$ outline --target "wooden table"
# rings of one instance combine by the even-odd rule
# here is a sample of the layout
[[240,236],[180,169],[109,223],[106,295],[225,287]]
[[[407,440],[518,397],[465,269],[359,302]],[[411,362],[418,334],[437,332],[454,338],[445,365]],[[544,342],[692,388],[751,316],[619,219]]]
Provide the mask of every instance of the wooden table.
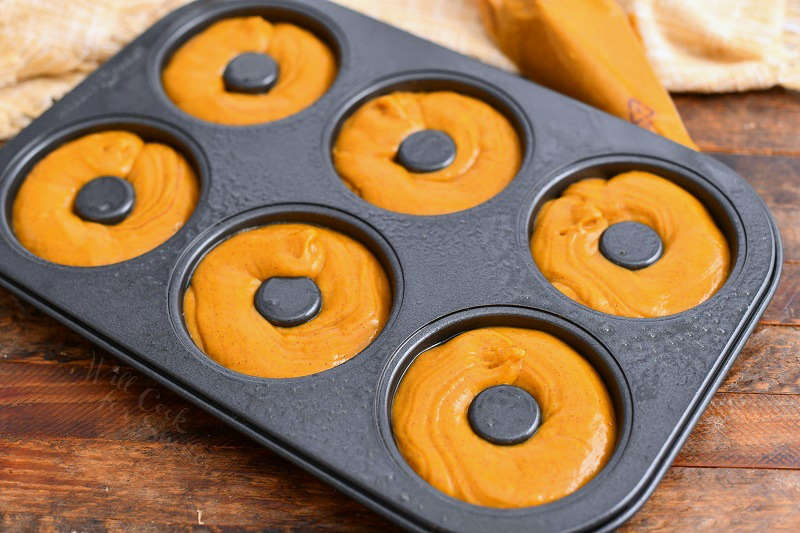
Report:
[[[180,527],[212,530],[273,528],[277,529],[386,530],[392,527],[379,516],[254,443],[134,371],[4,291],[0,290],[0,529],[87,531],[115,529],[150,531]],[[785,256],[783,279],[775,299],[717,395],[652,498],[624,529],[717,529],[731,527],[742,530],[800,529],[800,94],[774,90],[765,92],[722,96],[678,96],[677,103],[696,142],[745,176],[767,202],[782,228]]]

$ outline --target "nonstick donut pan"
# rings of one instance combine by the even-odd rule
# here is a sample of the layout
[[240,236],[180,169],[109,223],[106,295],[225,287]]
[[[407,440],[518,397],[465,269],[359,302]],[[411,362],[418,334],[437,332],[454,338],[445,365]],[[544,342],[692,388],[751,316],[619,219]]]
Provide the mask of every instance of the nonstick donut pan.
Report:
[[[607,530],[618,526],[640,507],[654,489],[733,362],[775,290],[781,265],[781,246],[774,221],[760,198],[740,176],[719,162],[556,93],[323,0],[243,1],[196,1],[162,19],[1,148],[0,284],[225,422],[408,529],[471,531],[537,530],[542,531]],[[595,478],[573,494],[544,505],[511,510],[462,503],[434,489],[409,467],[394,442],[390,420],[391,403],[403,373],[419,353],[466,330],[486,326],[518,326],[544,330],[567,342],[594,365],[610,393],[617,417],[618,437],[612,457]],[[257,378],[230,371],[205,356],[193,343],[183,322],[182,295],[202,254],[233,233],[272,222],[302,222],[330,227],[363,243],[381,261],[393,291],[391,312],[383,330],[365,350],[338,367],[305,377],[286,379]],[[675,182],[703,201],[731,246],[731,270],[726,283],[710,299],[684,312],[656,319],[630,319],[593,311],[564,296],[545,279],[530,256],[529,240],[538,208],[578,179],[589,176],[607,177],[632,169],[650,171]],[[166,243],[139,257],[107,266],[85,268],[57,265],[34,256],[17,241],[11,225],[11,207],[19,185],[33,165],[56,146],[90,131],[123,128],[175,147],[192,163],[201,183],[200,203],[187,223]],[[332,164],[331,147],[342,123],[361,102],[396,89],[427,91],[449,89],[484,100],[512,121],[525,151],[518,174],[499,194],[472,209],[436,216],[415,216],[384,210],[361,199],[343,183]],[[166,95],[159,75],[171,53],[192,35],[222,17],[254,14],[303,26],[322,38],[336,53],[339,73],[330,89],[310,107],[283,120],[252,126],[224,126],[196,119],[177,108]]]

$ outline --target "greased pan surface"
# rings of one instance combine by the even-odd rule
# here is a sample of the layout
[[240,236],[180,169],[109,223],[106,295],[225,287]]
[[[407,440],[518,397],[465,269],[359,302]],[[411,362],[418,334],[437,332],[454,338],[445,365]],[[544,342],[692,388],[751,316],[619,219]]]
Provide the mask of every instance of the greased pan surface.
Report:
[[[773,219],[750,185],[724,165],[573,100],[330,3],[319,1],[199,1],[172,13],[124,49],[0,150],[0,283],[79,332],[233,426],[409,529],[559,531],[614,528],[639,508],[656,485],[735,358],[772,295],[779,278],[781,247]],[[617,447],[605,468],[583,488],[562,499],[537,507],[502,510],[467,504],[436,491],[409,468],[393,441],[389,417],[392,399],[402,374],[418,353],[469,328],[499,325],[541,328],[578,348],[602,376],[614,402],[619,428]],[[182,294],[198,261],[215,243],[237,231],[275,221],[312,223],[330,227],[362,242],[381,261],[393,291],[392,311],[382,332],[363,352],[332,370],[300,378],[268,379],[246,376],[223,368],[200,352],[186,333],[181,310]],[[610,176],[629,169],[651,170],[677,183],[703,201],[730,244],[732,270],[726,283],[713,297],[689,311],[658,319],[627,319],[590,310],[561,294],[544,278],[531,258],[528,240],[538,208],[572,182],[589,175]],[[33,256],[18,243],[10,226],[11,205],[21,181],[36,161],[59,144],[90,131],[123,128],[177,147],[194,167],[202,185],[198,207],[184,226],[167,242],[142,256],[117,264],[86,268],[59,266]],[[415,216],[388,211],[365,202],[349,190],[332,167],[331,147],[342,121],[365,99],[397,89],[412,90],[451,89],[483,99],[507,116],[521,138],[524,152],[519,173],[501,193],[472,209],[438,216]],[[254,13],[304,26],[326,41],[337,54],[339,73],[330,89],[305,111],[272,123],[240,127],[212,124],[189,116],[170,102],[161,86],[160,73],[172,50],[201,28],[222,17]]]

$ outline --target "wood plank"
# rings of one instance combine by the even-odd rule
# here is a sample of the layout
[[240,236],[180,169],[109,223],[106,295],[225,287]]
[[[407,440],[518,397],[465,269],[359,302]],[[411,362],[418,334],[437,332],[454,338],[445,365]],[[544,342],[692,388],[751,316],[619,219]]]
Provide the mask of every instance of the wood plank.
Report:
[[724,154],[716,153],[711,155],[728,165],[744,177],[764,200],[772,213],[779,227],[783,243],[784,261],[800,261],[800,191],[800,157],[790,157]]
[[50,517],[56,527],[67,524],[71,530],[108,525],[127,529],[129,525],[159,529],[200,525],[256,529],[260,527],[359,531],[392,530],[391,526],[382,518],[313,477],[264,449],[241,449],[177,443],[120,442],[116,443],[101,440],[64,438],[57,440],[0,440],[0,524],[16,525],[21,518],[37,524],[45,517]]
[[[0,434],[9,439],[98,439],[117,442],[169,443],[177,445],[234,448],[257,451],[260,446],[234,432],[229,431],[212,417],[122,366],[117,372],[111,368],[95,382],[57,365],[29,365],[24,363],[0,364]],[[755,394],[722,392],[715,396],[675,463],[686,466],[706,466],[710,465],[766,468],[800,468],[800,394]],[[725,386],[735,389],[736,375]],[[784,385],[772,381],[772,387],[780,389]],[[738,370],[737,375],[749,375],[749,371]]]
[[761,324],[776,325],[800,325],[800,263],[784,263],[783,269],[779,285],[772,301],[767,308],[761,320]]
[[163,442],[258,448],[256,444],[232,431],[208,414],[109,356],[98,356],[94,363],[89,365],[71,363],[49,364],[31,364],[24,362],[8,362],[0,365],[0,436],[19,439],[100,438],[105,440]]
[[792,394],[800,394],[800,329],[795,327],[758,326],[746,344],[719,390],[723,392]]
[[[60,368],[47,383],[51,386],[68,378],[61,373],[69,372],[69,383],[85,379],[90,372],[97,373],[97,365],[105,366],[95,379],[103,378],[109,387],[115,377],[110,371],[120,363],[112,357],[50,318],[0,288],[0,360],[59,366]],[[752,336],[720,390],[732,392],[800,393],[800,329],[762,326]],[[798,275],[796,266],[785,265],[786,272],[778,297],[768,309],[766,320],[781,323],[776,317],[793,315],[794,301],[789,297],[796,293]],[[0,383],[11,383],[13,374],[22,370],[0,366],[3,377]],[[146,380],[136,384],[140,393],[149,386]],[[102,394],[107,394],[107,388],[101,387]],[[81,396],[85,397],[87,390],[81,390]]]
[[[99,357],[92,363],[31,364],[21,361],[0,363],[0,436],[21,441],[29,439],[98,439],[117,442],[169,443],[177,445],[234,448],[255,451],[261,449],[257,444],[228,430],[209,415],[123,365]],[[763,327],[758,330],[722,387],[723,391],[715,397],[678,458],[677,464],[698,466],[715,465],[768,468],[800,468],[800,425],[800,394],[751,394],[766,392],[791,393],[800,387],[798,358],[800,339],[800,330],[795,328]]]
[[0,288],[0,361],[21,360],[45,362],[67,362],[75,360],[86,359],[94,349],[92,344],[28,304],[23,302],[4,289]]
[[[18,318],[12,323],[22,327],[30,339],[31,347],[13,347],[13,339],[21,329],[0,327],[0,349],[6,359],[0,366],[0,433],[21,438],[94,437],[117,440],[164,440],[190,443],[207,441],[214,445],[251,446],[246,439],[237,440],[233,432],[216,430],[219,426],[215,419],[186,403],[181,399],[70,332],[47,317],[18,302],[10,295],[0,292],[0,317],[8,315],[11,309]],[[763,326],[756,330],[720,390],[728,392],[749,393],[761,392],[791,394],[800,393],[800,328]],[[731,416],[749,416],[747,410],[735,409]],[[62,348],[53,352],[46,343],[53,341]]]
[[[127,392],[134,399],[145,393],[144,404],[145,408],[156,396],[150,396],[150,389],[158,387],[161,392],[159,402],[172,403],[174,395],[129,368],[101,350],[87,346],[83,352],[76,352],[75,359],[68,362],[51,361],[34,352],[29,352],[26,359],[15,358],[0,365],[0,405],[28,403],[114,403],[120,394]],[[793,327],[760,326],[756,329],[719,389],[727,392],[800,394],[800,329]],[[24,363],[24,366],[12,366],[11,363]],[[54,323],[53,328],[62,328]]]
[[[29,376],[36,376],[49,387],[68,387],[64,394],[70,394],[75,383],[92,379],[107,384],[100,387],[98,394],[105,395],[116,380],[126,382],[128,369],[114,358],[0,288],[0,357],[7,362],[23,362],[41,365],[57,365],[57,370],[23,370],[0,366],[1,382],[6,384],[14,382],[16,373],[27,372]],[[764,326],[757,329],[735,364],[721,390],[737,392],[800,393],[800,329]],[[788,293],[781,289],[781,298],[772,305],[767,316],[773,318],[781,313],[779,307]],[[142,377],[133,388],[139,394],[154,384]],[[784,283],[790,285],[796,274],[788,273]],[[86,398],[89,390],[82,388],[80,396]],[[118,375],[113,372],[115,367],[121,368]],[[791,265],[786,265],[792,271],[798,270]],[[791,308],[785,314],[792,313]]]
[[[110,443],[101,441],[64,439],[59,441],[0,442],[0,468],[5,473],[0,482],[0,524],[25,518],[26,523],[38,523],[44,517],[74,529],[101,516],[100,524],[126,528],[146,525],[160,529],[196,525],[199,511],[205,526],[253,530],[268,524],[272,527],[371,530],[391,527],[379,517],[283,461],[275,461],[267,451],[218,448],[152,443]],[[705,468],[672,467],[649,502],[623,530],[654,528],[693,530],[699,527],[719,529],[737,524],[737,530],[758,526],[764,529],[800,524],[800,470]]]
[[721,392],[715,396],[674,462],[677,466],[719,466],[723,467],[800,469],[800,395],[742,394]]
[[689,468],[673,467],[668,472],[656,491],[640,512],[618,531],[624,532],[645,531],[706,531],[711,532],[726,531],[749,532],[776,531],[797,531],[800,527],[800,471],[792,470],[762,470],[715,468]]
[[754,91],[742,93],[709,95],[673,95],[677,107],[692,137],[703,151],[716,151],[771,154],[800,154],[800,139],[797,126],[800,122],[800,93],[777,88],[766,91]]
[[771,208],[782,206],[796,206],[800,198],[800,156],[772,156],[717,153],[711,153],[710,155],[731,167],[744,177],[756,190]]

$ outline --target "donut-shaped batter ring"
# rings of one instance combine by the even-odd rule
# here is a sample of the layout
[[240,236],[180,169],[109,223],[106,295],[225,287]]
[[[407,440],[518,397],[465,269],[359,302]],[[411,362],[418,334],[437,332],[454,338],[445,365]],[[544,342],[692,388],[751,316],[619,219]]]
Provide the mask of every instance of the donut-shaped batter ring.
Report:
[[[333,230],[305,224],[274,224],[238,233],[217,246],[200,261],[185,292],[183,309],[188,332],[199,348],[218,363],[239,373],[268,378],[286,378],[310,375],[339,365],[362,351],[380,332],[387,320],[391,304],[391,291],[387,277],[379,262],[361,243]],[[303,324],[287,328],[274,326],[259,313],[254,305],[254,297],[263,281],[273,277],[308,277],[316,283],[322,295],[322,307],[316,317]]]
[[[533,258],[544,275],[560,291],[577,302],[602,312],[627,317],[656,317],[670,315],[692,308],[711,297],[727,279],[730,266],[730,252],[725,238],[702,203],[685,190],[668,180],[647,172],[630,171],[607,180],[596,178],[584,179],[568,187],[561,196],[544,204],[535,222],[531,245]],[[662,256],[653,264],[639,270],[631,270],[614,264],[601,253],[598,243],[605,229],[613,224],[624,221],[639,222],[650,227],[660,236],[663,246]]]
[[[394,92],[366,102],[344,122],[333,149],[333,160],[339,175],[354,192],[370,203],[392,211],[420,215],[444,214],[473,207],[495,196],[513,179],[520,167],[522,155],[520,141],[514,127],[505,116],[481,100],[453,92]],[[410,171],[394,160],[400,145],[410,134],[427,129],[439,130],[449,134],[456,146],[456,155],[452,163],[438,171],[417,173]]]
[[[146,143],[137,135],[124,131],[107,131],[87,135],[61,145],[36,164],[22,183],[14,201],[12,219],[13,229],[20,243],[33,254],[52,262],[72,266],[99,266],[127,260],[145,253],[162,244],[181,228],[192,213],[198,201],[199,185],[195,174],[186,159],[171,147],[158,143]],[[124,179],[133,185],[135,197],[134,207],[125,219],[116,225],[108,225],[84,220],[73,212],[73,203],[81,187],[93,179],[108,175]]]
[[[285,23],[272,24],[261,17],[253,16],[223,19],[192,37],[173,54],[162,74],[163,86],[170,99],[186,113],[207,121],[227,125],[249,125],[279,120],[307,108],[324,94],[333,82],[337,73],[336,58],[330,48],[310,32],[293,24]],[[229,62],[239,55],[247,52],[266,53],[274,59],[279,69],[278,81],[269,91],[261,94],[236,93],[226,90],[223,74]]]
[[[422,478],[444,493],[469,503],[500,508],[513,508],[539,505],[561,498],[579,489],[605,465],[613,450],[616,434],[613,406],[602,380],[590,364],[565,343],[544,332],[518,328],[494,327],[468,331],[419,355],[411,365],[399,385],[392,408],[393,431],[399,449],[409,464]],[[467,413],[472,400],[485,389],[497,385],[513,385],[524,389],[536,399],[542,411],[542,424],[528,440],[514,445],[493,444],[477,435],[470,426]]]

